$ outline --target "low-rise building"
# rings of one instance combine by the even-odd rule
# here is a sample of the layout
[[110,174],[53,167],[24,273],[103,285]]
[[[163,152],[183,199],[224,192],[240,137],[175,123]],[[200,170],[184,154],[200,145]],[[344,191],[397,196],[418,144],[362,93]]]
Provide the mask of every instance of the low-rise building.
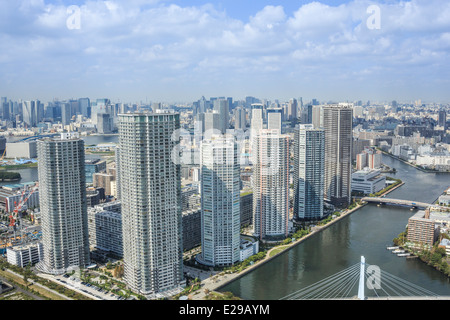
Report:
[[448,206],[450,205],[450,195],[441,195],[439,198],[439,205],[443,205]]
[[362,170],[356,172],[352,174],[352,180],[351,184],[352,192],[360,192],[366,194],[373,194],[378,192],[385,188],[386,184],[386,177],[381,174],[381,170],[372,170],[366,167]]
[[43,246],[41,242],[35,242],[27,244],[13,247],[8,247],[6,251],[7,257],[7,261],[11,264],[23,268],[30,264],[33,265],[37,263],[42,260],[43,256]]
[[240,260],[241,262],[254,255],[258,253],[259,251],[259,241],[252,239],[248,237],[244,237],[246,238],[241,238],[240,247]]
[[26,142],[21,142],[7,143],[6,146],[6,158],[24,158],[29,159],[36,158],[37,156],[37,146],[36,141],[28,141]]
[[442,240],[439,245],[438,247],[445,249],[446,255],[449,256],[450,256],[450,240],[448,239],[442,239]]

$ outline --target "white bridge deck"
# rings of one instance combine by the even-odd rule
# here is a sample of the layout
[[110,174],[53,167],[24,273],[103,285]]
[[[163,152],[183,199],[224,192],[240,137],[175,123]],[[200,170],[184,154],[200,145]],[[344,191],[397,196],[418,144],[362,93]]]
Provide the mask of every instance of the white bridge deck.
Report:
[[362,201],[370,203],[386,204],[393,205],[407,206],[415,208],[422,208],[424,209],[430,207],[440,208],[445,209],[445,207],[440,207],[442,206],[427,203],[408,200],[396,199],[391,198],[371,197],[364,197],[360,200]]

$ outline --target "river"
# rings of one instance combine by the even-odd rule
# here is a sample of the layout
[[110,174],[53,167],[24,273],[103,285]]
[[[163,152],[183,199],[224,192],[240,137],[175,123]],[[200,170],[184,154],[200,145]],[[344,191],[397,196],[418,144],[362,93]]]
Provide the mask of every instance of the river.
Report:
[[[392,244],[392,239],[405,230],[408,218],[416,212],[406,208],[385,206],[367,205],[313,236],[284,253],[220,289],[223,292],[230,291],[235,295],[247,300],[277,300],[299,290],[335,274],[356,264],[364,256],[367,264],[376,265],[383,271],[426,289],[436,294],[450,296],[450,284],[447,277],[418,259],[408,259],[396,256],[385,248]],[[387,197],[432,203],[450,184],[450,175],[446,174],[424,173],[399,161],[383,155],[383,162],[389,166],[397,168],[397,173],[388,175],[404,180],[405,184],[399,188],[391,192]],[[357,284],[349,295],[355,296],[357,292]],[[370,297],[374,294],[366,289],[366,295]]]

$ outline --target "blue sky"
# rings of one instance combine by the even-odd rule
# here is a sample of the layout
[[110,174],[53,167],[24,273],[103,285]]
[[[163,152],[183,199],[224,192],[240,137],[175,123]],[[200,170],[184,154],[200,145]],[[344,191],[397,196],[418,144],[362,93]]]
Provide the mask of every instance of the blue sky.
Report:
[[[269,99],[287,100],[293,97],[297,98],[342,101],[405,101],[450,102],[450,1],[432,0],[386,1],[352,0],[305,1],[232,0],[212,1],[190,0],[0,0],[0,95],[13,99],[39,99],[43,101],[83,97],[98,98],[107,97],[115,101],[133,102],[142,101],[187,102],[196,100],[201,97],[228,96],[241,99],[248,95]],[[74,29],[67,27],[71,12],[66,9],[75,4],[79,10],[80,26]],[[371,5],[379,9],[379,28],[369,28],[373,12],[367,10]]]

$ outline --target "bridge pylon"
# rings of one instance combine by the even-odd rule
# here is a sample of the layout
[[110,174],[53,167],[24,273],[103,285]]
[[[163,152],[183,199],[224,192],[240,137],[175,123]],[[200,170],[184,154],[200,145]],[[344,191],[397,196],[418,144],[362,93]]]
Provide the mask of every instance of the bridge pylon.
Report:
[[365,300],[365,294],[364,290],[365,284],[365,268],[366,266],[365,261],[365,257],[363,256],[361,256],[360,269],[359,280],[358,295],[358,299],[361,300]]

